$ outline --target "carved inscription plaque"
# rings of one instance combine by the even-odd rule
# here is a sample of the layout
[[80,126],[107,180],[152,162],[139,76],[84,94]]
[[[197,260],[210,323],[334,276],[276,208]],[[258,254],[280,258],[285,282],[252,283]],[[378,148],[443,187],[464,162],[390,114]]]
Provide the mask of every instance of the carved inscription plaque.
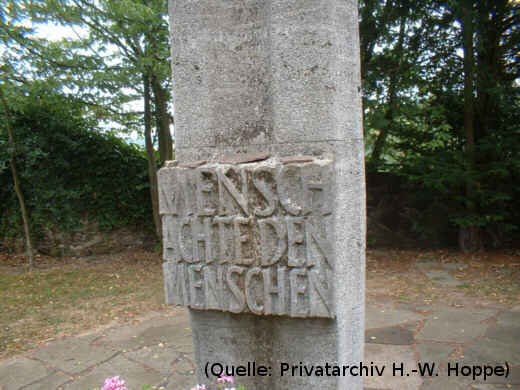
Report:
[[160,211],[163,223],[164,271],[167,303],[184,305],[195,309],[228,311],[236,313],[246,312],[262,315],[281,315],[295,317],[334,317],[333,287],[334,255],[332,248],[332,187],[335,179],[331,160],[316,158],[282,161],[272,158],[261,162],[237,164],[207,163],[163,168],[159,172]]

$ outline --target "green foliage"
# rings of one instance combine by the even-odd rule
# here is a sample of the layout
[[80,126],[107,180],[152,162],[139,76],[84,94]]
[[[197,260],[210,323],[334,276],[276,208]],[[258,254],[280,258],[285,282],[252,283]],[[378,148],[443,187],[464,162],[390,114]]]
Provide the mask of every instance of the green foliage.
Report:
[[[77,227],[81,217],[97,221],[101,229],[110,229],[122,226],[137,225],[151,228],[151,206],[147,176],[147,164],[145,154],[135,146],[129,145],[114,135],[101,133],[92,121],[84,120],[84,106],[70,97],[54,94],[42,87],[34,85],[24,96],[19,97],[12,114],[12,125],[17,138],[16,158],[30,216],[33,231],[40,235],[46,229],[54,228],[64,231]],[[0,169],[0,203],[5,206],[0,209],[0,236],[7,237],[22,234],[18,207],[13,189],[12,178],[8,169]],[[8,148],[0,148],[0,168],[8,165]],[[5,123],[0,123],[0,144],[6,144]]]
[[[516,202],[520,197],[520,109],[518,69],[519,57],[518,46],[520,14],[520,3],[503,0],[471,2],[470,22],[474,32],[473,48],[465,47],[463,42],[461,1],[435,0],[430,2],[382,0],[361,0],[360,5],[360,28],[367,166],[368,170],[399,175],[409,189],[407,195],[409,206],[414,209],[413,229],[432,242],[456,243],[458,228],[477,228],[481,233],[485,246],[512,245],[519,232],[520,210]],[[473,129],[474,149],[470,148],[465,125],[464,52],[472,49],[474,56],[473,85]]]

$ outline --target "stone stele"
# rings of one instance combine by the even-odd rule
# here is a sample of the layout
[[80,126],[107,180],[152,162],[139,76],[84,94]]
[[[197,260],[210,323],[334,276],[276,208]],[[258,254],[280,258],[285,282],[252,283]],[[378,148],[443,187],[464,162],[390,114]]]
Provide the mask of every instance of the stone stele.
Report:
[[[365,203],[364,154],[361,119],[357,1],[349,0],[170,0],[170,15],[175,121],[176,162],[167,163],[159,172],[159,201],[163,224],[164,269],[166,302],[189,307],[199,383],[208,383],[222,367],[249,390],[310,388],[362,390],[363,379],[343,367],[357,365],[363,360],[365,251]],[[326,365],[341,367],[339,371],[319,372]]]

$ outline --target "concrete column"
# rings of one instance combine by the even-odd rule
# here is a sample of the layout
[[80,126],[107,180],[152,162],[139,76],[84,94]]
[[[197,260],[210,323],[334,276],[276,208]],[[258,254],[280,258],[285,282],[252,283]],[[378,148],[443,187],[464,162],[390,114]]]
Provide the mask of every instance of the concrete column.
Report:
[[[204,371],[214,363],[231,366],[266,366],[270,375],[235,377],[250,390],[312,388],[362,390],[362,379],[342,367],[360,364],[363,358],[364,328],[365,235],[365,194],[364,153],[361,112],[357,2],[353,0],[170,0],[173,84],[175,115],[175,154],[178,162],[159,171],[161,213],[165,224],[165,283],[167,302],[189,306],[199,383],[209,383]],[[317,367],[327,364],[340,367],[341,376],[317,376]],[[303,367],[315,367],[310,376]]]

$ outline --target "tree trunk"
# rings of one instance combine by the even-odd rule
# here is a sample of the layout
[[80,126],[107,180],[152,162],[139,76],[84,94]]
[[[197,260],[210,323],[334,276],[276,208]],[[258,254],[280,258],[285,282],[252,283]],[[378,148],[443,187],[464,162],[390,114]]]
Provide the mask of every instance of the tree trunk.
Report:
[[143,75],[144,99],[144,114],[145,136],[145,144],[148,161],[148,171],[153,213],[153,218],[157,237],[162,240],[162,228],[161,219],[159,213],[158,190],[157,169],[155,159],[155,152],[153,144],[151,130],[152,132],[150,102],[151,98],[150,93],[150,77],[146,74]]
[[371,168],[375,170],[380,163],[386,141],[391,126],[394,119],[394,115],[397,108],[397,89],[399,81],[399,74],[401,70],[401,59],[403,55],[405,32],[407,16],[403,15],[400,20],[399,33],[398,41],[395,48],[395,54],[396,62],[394,71],[390,75],[388,91],[388,109],[385,114],[385,118],[387,122],[387,125],[381,129],[375,142],[373,150],[371,154],[369,164]]
[[151,83],[154,97],[157,128],[159,136],[159,144],[160,160],[161,166],[165,161],[173,159],[173,144],[170,129],[170,122],[167,109],[167,99],[166,94],[159,82],[156,76],[152,74],[151,77]]
[[[464,62],[464,131],[466,143],[465,153],[466,163],[466,179],[465,188],[467,215],[474,216],[476,212],[475,184],[473,178],[475,170],[475,148],[474,115],[473,77],[474,67],[473,23],[473,0],[464,0],[462,7],[462,24],[463,40]],[[460,226],[459,235],[459,246],[462,251],[469,252],[480,250],[482,246],[479,229],[477,226],[472,225]]]
[[[477,47],[475,51],[477,55],[477,64],[475,85],[477,100],[475,104],[476,109],[475,134],[476,139],[487,136],[499,127],[500,119],[500,103],[504,77],[507,73],[505,68],[507,61],[503,61],[504,55],[501,39],[505,31],[504,21],[507,17],[508,11],[507,0],[493,0],[493,2],[479,2],[477,6],[478,21],[476,25]],[[506,80],[506,84],[511,83]]]
[[34,263],[34,254],[30,230],[29,219],[26,208],[23,194],[21,188],[16,168],[15,153],[15,141],[13,132],[11,126],[8,106],[2,89],[0,86],[0,97],[5,113],[5,118],[11,152],[10,150],[10,163],[14,184],[15,191],[18,199],[21,211],[24,228],[26,245],[26,251],[28,259],[28,266],[29,270],[32,270]]

